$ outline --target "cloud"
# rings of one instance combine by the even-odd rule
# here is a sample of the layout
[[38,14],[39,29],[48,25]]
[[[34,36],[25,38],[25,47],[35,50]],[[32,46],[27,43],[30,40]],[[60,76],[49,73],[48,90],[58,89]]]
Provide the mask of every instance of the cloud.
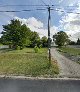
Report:
[[59,29],[63,30],[69,35],[71,40],[76,41],[79,37],[80,39],[80,15],[78,14],[74,14],[77,12],[79,12],[80,10],[80,3],[75,4],[78,6],[74,9],[76,10],[73,10],[74,13],[71,13],[67,14],[67,13],[63,16],[62,17],[60,21],[59,20],[60,24]]
[[[33,17],[28,18],[28,19],[16,17],[13,18],[16,19],[17,19],[21,21],[22,23],[27,25],[31,30],[31,31],[35,31],[39,33],[38,34],[41,36],[39,37],[48,36],[48,31],[45,27],[44,29],[44,24],[39,20]],[[53,35],[58,32],[58,30],[57,32],[58,28],[54,26],[53,25],[50,29],[51,38],[52,36]]]
[[59,3],[63,2],[63,0],[59,0]]
[[73,20],[75,21],[70,21],[70,24],[75,25],[79,25],[80,27],[80,20]]
[[20,19],[18,20],[22,21],[23,24],[29,25],[33,26],[37,28],[42,28],[43,27],[43,23],[35,18],[33,17],[26,19],[24,18],[22,19],[18,17],[13,17],[16,19]]
[[[78,37],[80,37],[80,33],[79,36],[78,35],[76,35],[78,33],[80,32],[80,18],[79,18],[79,15],[75,15],[75,14],[68,14],[68,15],[62,18],[62,21],[59,22],[61,23],[61,27],[63,27],[63,28],[68,35],[72,35],[70,37],[71,40],[76,41],[78,39]],[[75,35],[75,36],[74,36]]]

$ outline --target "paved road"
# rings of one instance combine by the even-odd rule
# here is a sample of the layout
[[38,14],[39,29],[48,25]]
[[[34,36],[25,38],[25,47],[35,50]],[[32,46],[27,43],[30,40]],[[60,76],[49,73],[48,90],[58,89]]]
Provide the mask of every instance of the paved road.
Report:
[[21,79],[23,80],[17,79],[0,79],[0,92],[80,92],[80,80],[25,80]]
[[60,75],[58,76],[63,77],[79,77],[80,79],[80,64],[77,63],[70,60],[64,56],[59,53],[56,49],[57,48],[52,48],[51,50],[51,54],[54,59],[57,60],[60,70]]

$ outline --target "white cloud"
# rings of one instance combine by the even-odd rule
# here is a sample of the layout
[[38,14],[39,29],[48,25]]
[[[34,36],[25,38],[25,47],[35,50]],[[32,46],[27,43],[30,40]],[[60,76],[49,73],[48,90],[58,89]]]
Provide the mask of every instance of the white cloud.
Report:
[[35,18],[33,17],[26,19],[22,18],[24,19],[18,18],[20,17],[15,17],[15,19],[20,19],[18,20],[22,21],[23,25],[24,24],[33,26],[37,28],[42,28],[43,27],[43,23]]
[[51,32],[51,36],[52,36],[56,33],[58,32],[58,27],[53,26],[50,28]]
[[64,0],[59,0],[59,4],[60,3]]
[[[40,37],[44,36],[48,36],[48,30],[44,28],[44,24],[39,20],[35,19],[37,18],[31,17],[27,19],[26,19],[22,18],[24,19],[17,17],[14,18],[17,19],[21,21],[22,23],[27,25],[31,30],[31,31],[35,31],[39,33]],[[54,26],[50,28],[50,33],[52,38],[52,34],[53,35],[58,32],[58,30],[57,32],[58,28]]]
[[66,30],[65,31],[68,35],[72,35],[70,37],[71,40],[76,41],[80,36],[80,34],[76,34],[79,33],[80,33],[80,15],[76,14],[75,15],[76,12],[80,12],[80,4],[78,2],[77,6],[78,5],[78,7],[75,7],[77,8],[73,11],[75,13],[70,13],[68,14],[66,13],[63,17],[62,15],[62,19],[58,22],[60,22],[59,30],[60,29]]

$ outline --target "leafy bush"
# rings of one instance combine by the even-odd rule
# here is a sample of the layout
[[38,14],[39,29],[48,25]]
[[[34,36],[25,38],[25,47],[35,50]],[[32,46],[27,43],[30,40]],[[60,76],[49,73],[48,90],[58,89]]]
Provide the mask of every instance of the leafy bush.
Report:
[[35,53],[38,53],[39,49],[38,46],[35,46],[34,49]]

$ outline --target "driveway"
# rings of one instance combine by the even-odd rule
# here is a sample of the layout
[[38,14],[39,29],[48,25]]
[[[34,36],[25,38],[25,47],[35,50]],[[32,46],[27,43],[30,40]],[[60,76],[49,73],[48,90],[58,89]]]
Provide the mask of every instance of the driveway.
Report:
[[55,80],[46,80],[48,79],[42,80],[31,80],[25,79],[27,80],[23,79],[2,79],[1,77],[0,82],[0,92],[80,92],[80,80],[62,80],[64,79],[60,80],[56,79],[57,80],[53,79]]
[[51,54],[54,59],[57,60],[60,71],[59,77],[79,77],[80,79],[80,64],[79,64],[75,62],[70,60],[64,56],[60,54],[57,50],[58,49],[54,47],[52,48],[51,49]]

